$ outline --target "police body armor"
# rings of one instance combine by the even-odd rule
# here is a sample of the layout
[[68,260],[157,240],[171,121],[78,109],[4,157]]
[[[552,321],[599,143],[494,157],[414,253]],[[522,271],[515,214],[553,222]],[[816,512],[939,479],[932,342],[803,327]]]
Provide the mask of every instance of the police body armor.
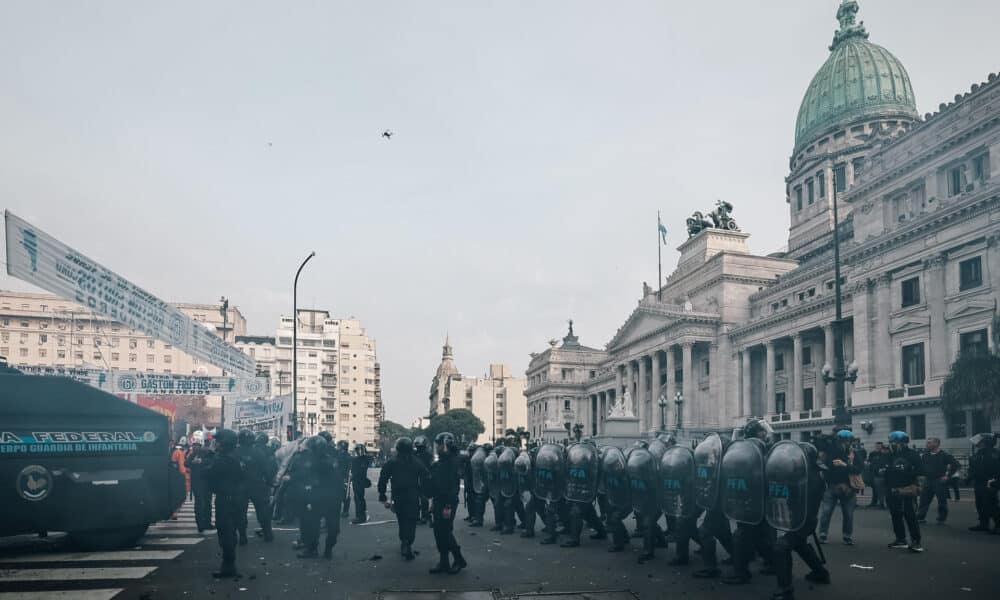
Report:
[[536,498],[549,502],[563,499],[565,492],[565,451],[562,445],[546,443],[539,449],[534,462],[534,492]]
[[484,461],[484,467],[486,478],[486,486],[489,497],[495,502],[500,498],[499,465],[498,464],[499,460],[495,452],[490,452]]
[[507,498],[513,498],[517,493],[517,480],[514,465],[518,455],[512,448],[508,447],[503,450],[498,459],[499,492],[502,497]]
[[484,494],[486,490],[486,485],[485,462],[487,455],[486,451],[480,446],[475,452],[470,459],[470,466],[472,474],[472,489],[477,494]]
[[711,433],[695,448],[693,456],[695,469],[694,496],[696,504],[703,509],[712,510],[717,507],[719,494],[719,483],[720,465],[724,450],[724,442],[717,433]]
[[522,451],[514,462],[514,470],[516,475],[517,487],[517,492],[521,502],[525,505],[531,501],[533,490],[533,469],[530,454],[526,451]]
[[567,475],[565,497],[568,501],[587,503],[591,503],[596,497],[599,466],[599,457],[597,448],[593,445],[588,443],[575,443],[569,447],[566,453]]
[[657,475],[658,459],[647,448],[635,447],[630,452],[626,463],[633,510],[639,513],[648,514],[656,513],[657,508]]
[[[812,469],[816,469],[815,460],[815,450],[811,445],[785,440],[774,445],[768,453],[765,462],[764,471],[767,493],[765,503],[765,514],[768,523],[777,530],[786,531],[794,531],[800,529],[806,522],[810,504],[809,491],[809,482]],[[814,457],[811,461],[808,454]]]
[[625,456],[621,449],[613,446],[609,446],[602,449],[599,481],[603,488],[610,505],[618,509],[631,508],[631,496]]
[[720,469],[720,497],[721,507],[726,517],[745,524],[758,524],[764,520],[765,505],[764,462],[764,443],[754,438],[735,441],[728,448],[723,456]]
[[677,517],[686,517],[696,514],[696,505],[694,501],[695,471],[694,455],[688,447],[673,446],[664,453],[659,466],[659,504],[665,515]]

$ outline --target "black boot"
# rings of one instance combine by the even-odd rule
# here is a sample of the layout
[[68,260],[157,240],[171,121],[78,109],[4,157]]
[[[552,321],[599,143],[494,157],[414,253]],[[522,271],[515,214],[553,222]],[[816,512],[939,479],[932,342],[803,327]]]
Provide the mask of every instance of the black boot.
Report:
[[457,574],[463,569],[468,566],[466,561],[460,552],[460,548],[456,546],[452,551],[452,553],[454,556],[454,561],[452,566],[450,570],[449,569],[449,574]]
[[269,525],[263,529],[263,539],[265,543],[270,543],[274,541],[273,531],[270,525]]
[[241,530],[239,533],[239,542],[238,542],[240,546],[244,546],[248,544],[248,540],[247,535],[245,530]]
[[451,567],[449,563],[449,556],[447,552],[441,552],[440,555],[439,561],[437,565],[429,570],[429,573],[434,574],[439,574],[446,573],[450,571]]
[[219,571],[212,573],[212,577],[218,579],[239,577],[239,573],[237,572],[234,564],[222,563]]
[[414,560],[415,556],[409,543],[402,543],[401,553],[407,561]]
[[332,560],[333,555],[332,554],[333,545],[327,545],[324,551],[323,558],[327,560]]

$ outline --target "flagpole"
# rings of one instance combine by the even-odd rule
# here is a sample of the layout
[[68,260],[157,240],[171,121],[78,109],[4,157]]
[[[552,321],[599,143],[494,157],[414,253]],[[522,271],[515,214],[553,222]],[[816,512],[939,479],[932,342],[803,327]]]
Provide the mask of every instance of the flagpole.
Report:
[[658,269],[657,292],[657,302],[661,301],[662,273],[662,254],[661,233],[660,228],[662,225],[660,212],[658,209],[657,247],[658,249]]

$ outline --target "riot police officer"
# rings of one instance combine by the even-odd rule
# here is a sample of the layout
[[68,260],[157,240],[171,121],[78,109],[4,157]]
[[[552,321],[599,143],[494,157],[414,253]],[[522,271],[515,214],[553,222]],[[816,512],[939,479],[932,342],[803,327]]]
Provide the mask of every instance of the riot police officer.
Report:
[[[898,549],[907,549],[915,553],[923,552],[920,530],[916,515],[916,499],[919,495],[920,482],[924,474],[923,461],[916,452],[909,447],[909,436],[900,430],[889,433],[891,452],[886,471],[886,484],[889,491],[887,501],[895,537],[889,548]],[[907,529],[909,530],[911,543],[907,545],[906,538]]]
[[[379,501],[395,512],[397,518],[401,547],[400,552],[407,561],[415,558],[412,550],[419,513],[420,488],[427,477],[427,470],[424,465],[414,454],[413,441],[407,437],[400,437],[395,444],[396,456],[390,458],[382,468],[378,483]],[[392,491],[392,503],[387,500],[387,488],[391,481]]]
[[970,532],[990,532],[990,520],[994,522],[993,533],[1000,533],[1000,503],[998,503],[997,491],[1000,480],[1000,453],[996,448],[996,435],[991,433],[978,433],[970,439],[975,449],[969,460],[968,480],[974,485],[975,505],[978,517],[978,525],[969,528]]
[[[733,573],[723,578],[722,582],[728,584],[744,584],[749,583],[751,576],[749,569],[749,563],[755,552],[763,559],[764,563],[761,574],[774,574],[773,565],[773,549],[775,541],[775,532],[761,515],[759,519],[743,521],[731,515],[727,515],[737,520],[737,530],[734,536]],[[772,431],[769,424],[762,419],[751,419],[743,429],[744,441],[753,441],[759,448],[748,452],[766,455],[768,444]],[[734,442],[727,451],[724,462],[728,456],[740,442]],[[762,481],[758,482],[754,481],[747,485],[763,485]],[[741,446],[740,451],[746,450],[746,446]]]
[[351,460],[351,479],[355,503],[356,518],[351,523],[356,524],[366,523],[368,519],[367,510],[367,506],[365,498],[365,490],[372,485],[367,476],[367,473],[371,463],[371,458],[368,454],[364,444],[358,443],[355,447],[355,451],[354,456]]
[[212,494],[208,472],[216,454],[205,445],[205,433],[199,430],[191,433],[192,451],[184,461],[191,474],[191,482],[194,499],[194,511],[197,528],[199,533],[209,530],[216,529],[212,523]]
[[600,459],[598,449],[590,439],[569,446],[567,453],[566,493],[565,498],[569,508],[567,526],[567,532],[569,539],[561,544],[563,548],[579,547],[584,520],[595,532],[590,539],[601,540],[608,538],[604,523],[598,518],[593,504],[596,497]]
[[537,515],[544,508],[542,504],[536,500],[533,490],[533,469],[534,455],[537,451],[537,447],[530,447],[526,450],[522,450],[514,463],[517,485],[518,502],[523,506],[524,512],[523,522],[524,530],[519,536],[523,538],[535,538],[535,527]]
[[238,522],[239,546],[247,545],[248,541],[247,534],[248,520],[247,516],[249,504],[249,485],[251,479],[256,479],[258,470],[254,464],[253,448],[255,439],[253,432],[248,429],[242,429],[238,432],[237,439],[238,443],[237,453],[245,478],[242,484],[242,495]]
[[[436,435],[435,442],[438,459],[430,468],[427,486],[427,495],[431,501],[432,523],[436,545],[440,558],[438,564],[429,571],[433,574],[444,573],[456,574],[468,565],[453,534],[453,525],[459,498],[459,470],[457,462],[457,449],[454,436],[450,433],[444,432]],[[450,554],[455,560],[449,565]]]
[[483,527],[487,488],[486,484],[485,461],[493,447],[488,443],[481,446],[476,446],[470,457],[468,475],[470,483],[466,485],[471,491],[468,508],[470,515],[470,527]]
[[338,462],[345,467],[343,470],[343,505],[341,517],[345,518],[349,516],[352,493],[350,484],[352,459],[349,444],[346,440],[342,440],[337,443]]
[[325,521],[327,531],[323,557],[328,560],[332,559],[332,550],[337,541],[340,528],[339,514],[344,492],[344,471],[348,468],[340,460],[339,454],[319,435],[307,440],[306,447],[309,454],[309,466],[305,473],[304,498],[305,505],[302,511],[302,539],[304,551],[298,558],[318,558],[318,546],[320,534],[321,521]]
[[237,534],[242,500],[245,493],[244,484],[244,474],[237,453],[237,433],[227,429],[222,429],[216,434],[217,454],[207,472],[210,487],[215,496],[215,509],[218,540],[222,551],[222,563],[219,571],[213,573],[214,578],[226,578],[238,576],[235,565]]
[[[423,465],[428,471],[433,461],[433,455],[431,450],[428,446],[428,441],[426,436],[420,435],[413,438],[414,455]],[[422,525],[429,524],[431,518],[428,499],[421,494],[419,501],[419,514],[418,523]]]
[[623,521],[632,511],[632,503],[629,478],[628,478],[626,457],[620,448],[613,446],[607,446],[602,449],[599,479],[599,487],[603,489],[607,499],[608,509],[606,516],[606,526],[611,535],[612,540],[607,552],[621,552],[629,540],[629,535]]
[[250,452],[250,461],[245,462],[247,501],[242,508],[242,514],[245,521],[249,502],[253,503],[257,520],[261,527],[261,533],[265,542],[272,542],[274,538],[271,525],[272,517],[272,508],[270,502],[270,494],[275,476],[278,468],[277,462],[268,447],[268,437],[266,433],[260,431],[256,436]]
[[732,531],[729,520],[722,511],[719,500],[719,467],[726,448],[727,441],[714,432],[698,444],[694,452],[695,468],[695,503],[705,511],[705,516],[697,532],[700,544],[703,568],[691,573],[695,578],[714,578],[721,575],[717,560],[717,542],[725,548],[729,556],[733,555]]
[[814,548],[808,542],[810,535],[814,535],[817,524],[817,516],[826,486],[820,474],[819,454],[812,444],[781,441],[773,447],[766,459],[764,480],[769,483],[766,504],[775,506],[774,510],[766,510],[767,520],[774,528],[784,532],[774,546],[773,559],[777,578],[778,590],[772,596],[772,600],[794,600],[791,553],[794,549],[812,570],[804,577],[812,583],[830,584],[830,575]]

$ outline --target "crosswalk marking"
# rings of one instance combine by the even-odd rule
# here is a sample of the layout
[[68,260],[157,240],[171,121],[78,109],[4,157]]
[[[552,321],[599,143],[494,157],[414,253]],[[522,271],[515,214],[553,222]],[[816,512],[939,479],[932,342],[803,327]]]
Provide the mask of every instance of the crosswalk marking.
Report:
[[124,551],[63,553],[41,553],[9,559],[0,557],[0,563],[25,563],[48,562],[74,562],[97,561],[125,561],[148,560],[172,560],[181,554],[183,550],[151,550],[145,551],[128,550]]
[[0,582],[27,582],[52,581],[141,579],[155,570],[156,567],[148,566],[138,567],[54,568],[50,569],[39,568],[17,569],[0,569]]
[[124,590],[122,588],[114,589],[76,590],[21,592],[0,592],[0,600],[88,600],[109,600]]
[[194,545],[208,538],[202,537],[161,537],[161,538],[146,540],[140,542],[139,546],[163,546],[186,545]]

